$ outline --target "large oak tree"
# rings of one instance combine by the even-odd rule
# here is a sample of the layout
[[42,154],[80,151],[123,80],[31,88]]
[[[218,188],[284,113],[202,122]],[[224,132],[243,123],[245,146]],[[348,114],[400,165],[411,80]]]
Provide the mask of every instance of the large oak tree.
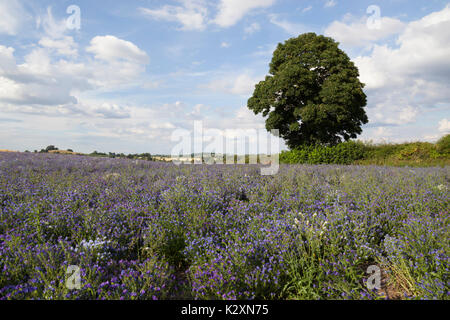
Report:
[[248,107],[256,114],[262,113],[266,120],[266,130],[278,129],[281,137],[285,139],[289,148],[294,148],[306,144],[322,144],[331,145],[354,138],[362,132],[361,125],[367,123],[368,119],[364,109],[367,102],[366,96],[363,90],[364,84],[359,81],[359,73],[357,68],[344,51],[338,49],[338,43],[331,38],[311,33],[307,33],[288,40],[283,44],[279,44],[273,55],[269,72],[265,79],[256,85],[253,95],[248,101]]

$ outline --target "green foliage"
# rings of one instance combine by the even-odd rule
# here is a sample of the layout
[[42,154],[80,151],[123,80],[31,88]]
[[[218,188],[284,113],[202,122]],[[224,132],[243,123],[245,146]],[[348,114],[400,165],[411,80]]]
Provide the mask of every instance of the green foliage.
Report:
[[57,150],[59,149],[54,146],[54,145],[50,145],[48,146],[44,149],[42,149],[41,148],[40,153],[49,153],[47,152]]
[[366,144],[368,150],[368,154],[367,158],[372,159],[380,159],[385,160],[396,155],[402,148],[402,145],[398,144],[382,144],[376,145],[370,144]]
[[186,245],[186,241],[184,231],[181,227],[171,225],[166,229],[157,251],[161,256],[165,258],[168,263],[176,268],[182,269],[186,266],[187,262],[185,257],[183,251]]
[[283,151],[280,155],[280,162],[291,164],[299,163],[310,164],[350,164],[357,160],[363,159],[366,153],[366,148],[364,144],[360,142],[348,141],[350,142],[341,143],[335,146],[324,146],[320,145],[312,146],[305,146],[289,151]]
[[100,152],[96,151],[92,152],[91,154],[89,154],[90,156],[99,157],[104,157],[108,155],[105,153]]
[[46,149],[45,149],[47,152],[55,150],[57,150],[59,149],[54,146],[54,145],[50,145],[49,147],[48,145]]
[[352,141],[346,142],[333,146],[325,146],[321,145],[309,146],[304,146],[288,151],[283,151],[280,155],[280,162],[288,164],[360,164],[393,165],[426,166],[446,165],[450,164],[450,155],[448,143],[449,140],[448,135],[439,140],[436,144],[425,142],[418,142],[398,144],[380,144],[376,145],[369,143],[356,142]]
[[130,154],[126,155],[122,153],[118,154],[110,152],[108,154],[106,153],[94,151],[93,153],[89,154],[89,156],[98,157],[120,158],[125,158],[135,160],[142,160],[153,161],[153,157],[150,153],[134,154]]
[[430,143],[416,142],[417,143],[406,144],[395,156],[400,160],[416,160],[420,159],[420,160],[432,158],[437,158],[439,155],[434,145]]
[[438,152],[443,155],[450,155],[450,134],[447,134],[437,141],[436,145],[437,149]]
[[274,53],[270,67],[269,75],[262,81],[256,85],[253,95],[248,101],[248,107],[256,114],[262,113],[264,117],[269,116],[266,120],[266,130],[278,129],[281,137],[286,140],[287,144],[290,148],[296,148],[304,144],[312,145],[317,144],[334,144],[354,138],[362,132],[361,125],[369,122],[364,109],[367,102],[363,89],[364,85],[358,80],[359,74],[358,69],[345,53],[338,48],[338,44],[333,39],[312,33],[307,33],[288,40],[283,44],[279,44]]
[[413,142],[415,143],[392,144],[385,144],[375,145],[367,144],[368,153],[366,159],[391,160],[400,160],[417,161],[431,159],[437,159],[439,156],[435,146],[431,143],[421,142]]

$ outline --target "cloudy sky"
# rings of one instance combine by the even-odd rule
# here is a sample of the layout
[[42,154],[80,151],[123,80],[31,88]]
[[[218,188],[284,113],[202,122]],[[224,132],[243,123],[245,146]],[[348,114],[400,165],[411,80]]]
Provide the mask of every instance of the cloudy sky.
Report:
[[176,128],[191,129],[195,120],[202,120],[205,127],[223,130],[264,128],[264,120],[248,111],[245,105],[255,86],[267,73],[272,53],[278,43],[305,32],[314,32],[333,37],[358,66],[368,99],[367,113],[370,123],[366,125],[360,138],[364,140],[401,142],[414,140],[433,141],[450,131],[450,2],[434,0],[316,0],[312,1],[290,0],[146,0],[50,1],[0,0],[0,149],[31,150],[43,148],[50,144],[83,152],[99,151],[169,153],[174,143],[169,139]]

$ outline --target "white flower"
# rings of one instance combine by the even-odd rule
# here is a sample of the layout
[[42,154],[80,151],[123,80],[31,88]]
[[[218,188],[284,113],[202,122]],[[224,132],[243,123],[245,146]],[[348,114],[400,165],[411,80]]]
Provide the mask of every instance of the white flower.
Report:
[[178,182],[184,181],[186,177],[184,176],[177,176],[176,179],[177,183]]
[[116,179],[114,178],[119,178],[120,176],[120,174],[118,173],[109,173],[111,174],[107,174],[103,177],[106,179],[112,178]]
[[83,240],[81,241],[80,246],[86,249],[95,249],[105,247],[103,246],[107,244],[110,242],[105,240],[107,239],[97,239],[95,240],[88,240],[90,241]]

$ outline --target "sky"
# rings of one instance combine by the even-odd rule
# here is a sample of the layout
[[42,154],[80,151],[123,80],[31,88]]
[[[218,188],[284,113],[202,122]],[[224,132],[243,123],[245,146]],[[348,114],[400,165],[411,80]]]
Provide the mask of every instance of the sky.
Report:
[[169,154],[176,143],[171,138],[174,131],[179,129],[192,130],[195,121],[201,121],[203,127],[229,132],[251,129],[264,130],[264,119],[248,110],[246,106],[256,84],[267,76],[272,53],[278,44],[308,31],[332,37],[357,65],[368,99],[366,110],[369,120],[358,139],[376,142],[433,141],[450,132],[450,2],[434,0],[316,0],[312,1],[292,0],[178,0],[170,1],[148,0],[48,1],[0,0],[0,149],[19,150],[39,150],[49,145],[81,152],[103,151],[108,152]]

